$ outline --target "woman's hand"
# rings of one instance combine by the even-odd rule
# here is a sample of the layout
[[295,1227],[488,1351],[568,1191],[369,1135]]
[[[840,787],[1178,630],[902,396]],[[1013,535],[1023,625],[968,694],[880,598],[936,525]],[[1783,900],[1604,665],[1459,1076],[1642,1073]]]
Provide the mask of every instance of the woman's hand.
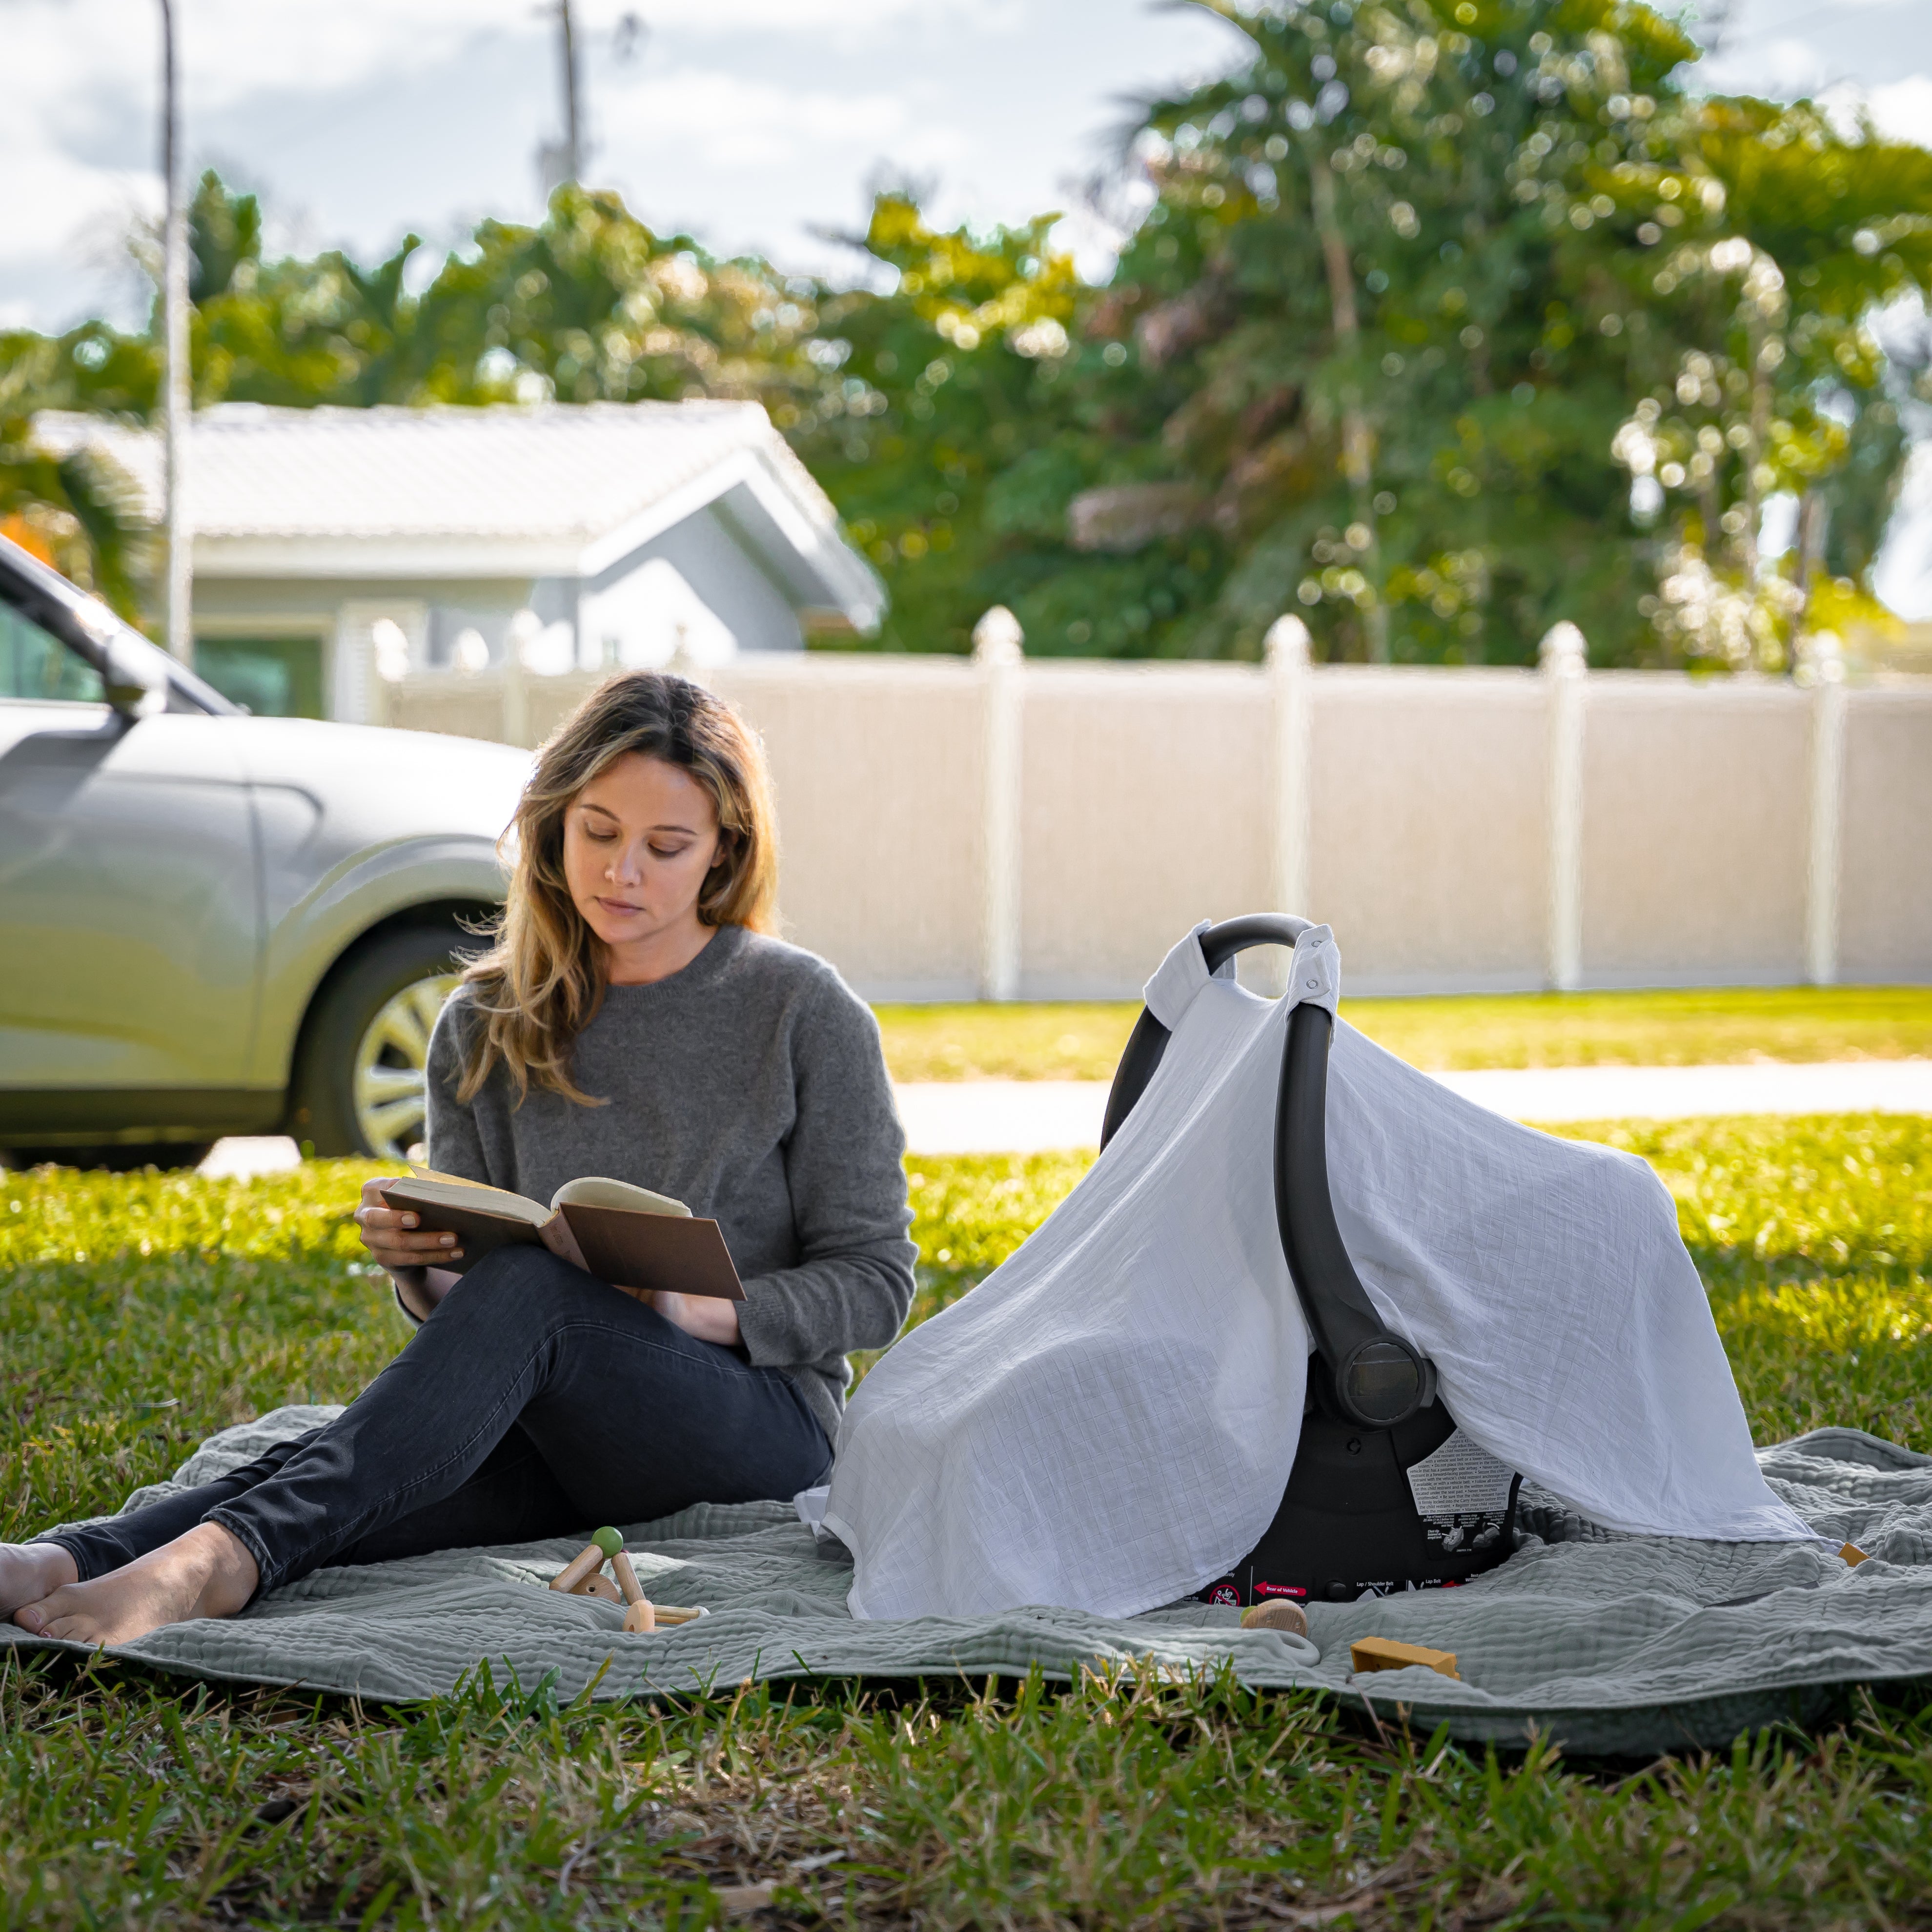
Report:
[[363,1244],[376,1261],[393,1274],[406,1274],[413,1278],[424,1268],[438,1266],[463,1257],[455,1234],[421,1230],[418,1216],[412,1212],[391,1209],[383,1203],[381,1190],[398,1182],[391,1178],[378,1178],[363,1184],[360,1204],[354,1216]]
[[655,1291],[646,1298],[650,1304],[671,1323],[698,1339],[723,1346],[735,1346],[741,1338],[736,1304],[716,1297],[688,1295],[668,1291]]
[[388,1208],[381,1198],[381,1190],[395,1183],[387,1177],[365,1182],[354,1218],[365,1249],[390,1274],[403,1304],[418,1322],[426,1320],[457,1278],[441,1265],[463,1258],[454,1234],[421,1230],[416,1214]]

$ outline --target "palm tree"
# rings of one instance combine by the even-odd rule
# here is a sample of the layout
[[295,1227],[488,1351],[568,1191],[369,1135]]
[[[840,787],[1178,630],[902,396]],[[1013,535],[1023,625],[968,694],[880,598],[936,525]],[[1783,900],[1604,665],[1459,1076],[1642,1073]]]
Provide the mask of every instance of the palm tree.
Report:
[[83,587],[93,591],[130,622],[139,618],[137,585],[145,566],[148,534],[139,516],[134,485],[124,473],[98,453],[85,450],[58,454],[35,441],[31,426],[37,386],[32,381],[33,357],[24,357],[0,368],[0,532],[26,544]]

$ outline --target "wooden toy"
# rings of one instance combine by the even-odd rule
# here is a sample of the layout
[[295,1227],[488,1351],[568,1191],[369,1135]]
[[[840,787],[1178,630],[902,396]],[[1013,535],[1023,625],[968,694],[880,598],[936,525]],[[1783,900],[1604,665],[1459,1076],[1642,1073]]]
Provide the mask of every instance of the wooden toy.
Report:
[[612,1557],[612,1568],[626,1607],[622,1627],[628,1634],[648,1634],[657,1628],[654,1606],[643,1592],[628,1556],[621,1547]]
[[1854,1544],[1846,1541],[1841,1547],[1839,1554],[1848,1567],[1855,1568],[1869,1558],[1869,1553],[1864,1551]]
[[1308,1634],[1308,1621],[1300,1606],[1285,1598],[1271,1598],[1255,1604],[1242,1613],[1241,1623],[1244,1628],[1274,1630],[1306,1637]]
[[1420,1665],[1454,1680],[1460,1681],[1455,1654],[1372,1636],[1354,1641],[1351,1646],[1352,1669],[1359,1675]]
[[[636,1634],[690,1622],[709,1614],[706,1608],[654,1604],[645,1596],[618,1531],[608,1526],[596,1531],[592,1542],[552,1580],[549,1588],[626,1604],[625,1630]],[[617,1579],[614,1585],[601,1574],[605,1561],[609,1561]]]
[[550,1581],[550,1589],[575,1594],[584,1583],[601,1571],[606,1560],[622,1550],[622,1540],[615,1528],[607,1526],[596,1531],[591,1543]]

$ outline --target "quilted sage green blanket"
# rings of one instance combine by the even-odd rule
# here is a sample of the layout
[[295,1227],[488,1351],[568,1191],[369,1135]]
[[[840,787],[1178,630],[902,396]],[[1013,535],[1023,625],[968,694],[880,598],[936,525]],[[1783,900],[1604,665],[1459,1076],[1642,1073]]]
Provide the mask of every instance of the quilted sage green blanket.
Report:
[[[1575,1750],[1613,1755],[1725,1744],[1749,1727],[1823,1714],[1845,1686],[1932,1676],[1932,1460],[1856,1430],[1822,1430],[1760,1453],[1770,1484],[1828,1540],[1816,1544],[1722,1544],[1618,1535],[1566,1516],[1550,1498],[1526,1496],[1524,1546],[1503,1567],[1462,1588],[1311,1610],[1311,1641],[1240,1628],[1236,1612],[1190,1603],[1124,1620],[1040,1606],[988,1617],[858,1622],[844,1609],[850,1568],[826,1558],[787,1503],[700,1507],[625,1531],[646,1590],[660,1602],[706,1606],[706,1618],[646,1636],[625,1635],[616,1606],[548,1592],[547,1580],[579,1545],[572,1540],[460,1550],[363,1568],[329,1568],[267,1595],[240,1618],[170,1626],[112,1653],[168,1672],[406,1701],[443,1694],[482,1661],[530,1686],[554,1669],[566,1697],[596,1680],[597,1698],[709,1692],[756,1678],[1073,1675],[1139,1658],[1179,1673],[1232,1669],[1254,1688],[1309,1688],[1472,1741],[1523,1742],[1534,1729]],[[175,1475],[173,1484],[200,1482],[338,1412],[289,1407],[212,1438]],[[1349,1672],[1350,1640],[1375,1634],[1455,1652],[1462,1682],[1418,1668],[1358,1678]],[[1854,1570],[1835,1553],[1849,1540],[1870,1554]],[[0,1641],[26,1647],[46,1643],[5,1624]]]

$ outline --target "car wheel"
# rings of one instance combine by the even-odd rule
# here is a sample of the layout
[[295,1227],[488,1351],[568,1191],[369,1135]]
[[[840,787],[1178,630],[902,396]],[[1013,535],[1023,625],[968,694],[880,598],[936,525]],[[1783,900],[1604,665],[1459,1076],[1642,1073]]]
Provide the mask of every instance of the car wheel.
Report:
[[0,1166],[20,1170],[45,1164],[118,1173],[138,1172],[150,1166],[164,1171],[197,1168],[214,1146],[213,1142],[14,1146],[0,1150]]
[[300,1049],[288,1131],[319,1155],[358,1155],[400,1165],[426,1137],[426,1064],[430,1034],[443,1003],[460,978],[454,950],[474,938],[452,922],[392,931],[351,953],[337,968],[311,1010]]

